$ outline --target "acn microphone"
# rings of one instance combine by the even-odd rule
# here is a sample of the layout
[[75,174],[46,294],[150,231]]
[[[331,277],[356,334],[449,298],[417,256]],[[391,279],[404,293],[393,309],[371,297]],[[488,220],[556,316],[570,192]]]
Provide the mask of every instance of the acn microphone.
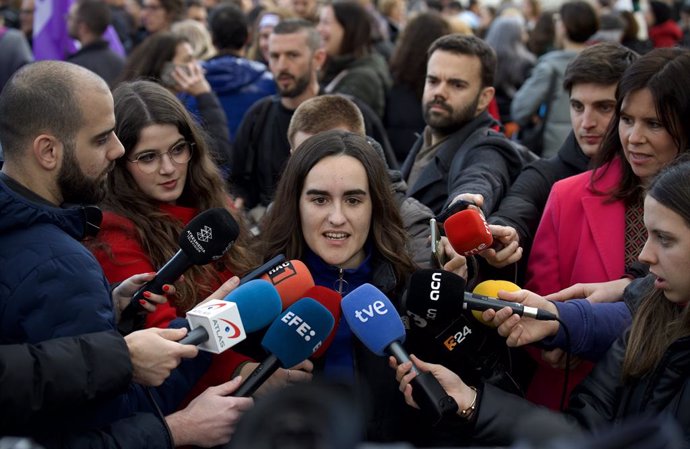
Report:
[[192,331],[178,343],[198,345],[199,349],[215,353],[220,353],[244,340],[247,333],[255,332],[269,325],[281,311],[281,302],[278,293],[274,287],[266,281],[256,279],[238,287],[229,294],[222,300],[210,300],[186,313]]
[[482,311],[490,309],[497,311],[509,306],[515,314],[540,320],[557,320],[556,316],[547,311],[518,303],[501,300],[464,291],[467,284],[463,278],[451,272],[442,270],[424,269],[415,271],[411,276],[409,289],[407,293],[408,297],[413,295],[427,301],[428,297],[428,308],[426,314],[439,313],[439,307],[443,306],[446,310],[441,311],[446,317],[456,317],[464,310],[471,310]]
[[[364,284],[354,290],[343,299],[342,304],[343,315],[353,332],[369,350],[380,356],[392,355],[400,363],[410,361],[409,355],[402,345],[406,336],[403,324],[396,310],[388,298],[379,290],[370,284]],[[458,406],[454,399],[450,397],[432,374],[427,372],[422,373],[413,365],[412,370],[417,374],[411,383],[413,387],[413,397],[422,411],[433,416],[438,421],[445,416],[453,415],[458,411]]]
[[279,368],[288,368],[305,360],[317,351],[331,331],[334,324],[334,318],[326,308],[311,298],[304,298],[297,301],[281,313],[279,317],[275,319],[266,332],[262,341],[262,345],[269,355],[246,379],[232,395],[236,397],[249,397]]

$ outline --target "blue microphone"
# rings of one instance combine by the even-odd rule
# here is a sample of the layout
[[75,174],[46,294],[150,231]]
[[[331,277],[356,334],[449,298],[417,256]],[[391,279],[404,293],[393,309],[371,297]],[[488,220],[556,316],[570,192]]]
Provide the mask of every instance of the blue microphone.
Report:
[[249,397],[279,368],[288,368],[305,360],[318,350],[330,333],[334,325],[334,318],[327,308],[310,298],[302,298],[291,305],[270,325],[262,341],[262,345],[269,355],[247,378],[234,393],[234,397]]
[[[371,284],[364,284],[354,290],[344,298],[341,303],[343,314],[352,331],[368,349],[380,356],[392,355],[400,363],[410,361],[410,357],[402,345],[405,339],[405,331],[404,326],[397,311],[386,295]],[[448,395],[432,374],[427,372],[421,373],[413,363],[412,370],[417,374],[411,383],[413,387],[413,396],[420,409],[434,416],[437,423],[442,417],[456,414],[458,406],[454,399]]]
[[[257,279],[248,282],[238,287],[222,300],[236,304],[245,332],[255,332],[267,326],[280,314],[282,307],[280,296],[274,286],[268,281]],[[206,342],[209,338],[209,329],[213,328],[212,323],[206,323],[207,320],[199,321],[192,319],[193,315],[189,315],[190,324],[194,328],[178,343],[196,345]],[[201,304],[200,308],[205,307]]]

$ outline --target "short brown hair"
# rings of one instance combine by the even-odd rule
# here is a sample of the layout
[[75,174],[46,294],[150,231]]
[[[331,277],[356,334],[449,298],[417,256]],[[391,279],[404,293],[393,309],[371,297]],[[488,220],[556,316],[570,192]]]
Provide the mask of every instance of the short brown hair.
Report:
[[354,102],[342,95],[320,95],[303,102],[295,111],[291,119],[288,130],[288,140],[293,148],[294,137],[299,131],[313,135],[341,127],[353,133],[365,136],[365,127],[363,115]]
[[482,87],[493,87],[497,61],[495,52],[485,41],[475,36],[455,34],[450,34],[441,37],[434,41],[430,46],[427,52],[428,57],[427,62],[435,51],[443,51],[459,55],[474,56],[480,60],[481,66],[481,75]]

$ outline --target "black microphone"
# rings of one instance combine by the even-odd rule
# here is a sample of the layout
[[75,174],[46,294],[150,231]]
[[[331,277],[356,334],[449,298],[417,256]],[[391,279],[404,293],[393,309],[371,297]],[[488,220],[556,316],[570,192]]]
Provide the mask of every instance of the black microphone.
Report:
[[540,320],[557,320],[556,316],[547,311],[518,303],[501,300],[465,291],[466,282],[463,278],[451,272],[442,270],[422,269],[411,274],[409,286],[406,296],[408,303],[410,298],[414,297],[416,301],[426,304],[426,309],[414,313],[421,313],[427,316],[441,315],[450,320],[457,318],[463,310],[471,310],[482,311],[490,309],[497,311],[509,306],[515,314]]
[[272,269],[286,260],[285,255],[279,254],[265,263],[248,273],[243,276],[240,280],[239,285],[242,285],[250,281],[258,278],[267,272]]
[[133,296],[129,304],[123,311],[121,321],[128,322],[145,310],[138,301],[145,299],[143,295],[145,291],[160,294],[164,285],[173,283],[189,268],[194,265],[205,265],[223,256],[239,235],[239,226],[228,210],[224,208],[211,208],[199,214],[183,229],[178,241],[180,248],[176,254],[162,267],[158,270],[156,276],[139,289]]

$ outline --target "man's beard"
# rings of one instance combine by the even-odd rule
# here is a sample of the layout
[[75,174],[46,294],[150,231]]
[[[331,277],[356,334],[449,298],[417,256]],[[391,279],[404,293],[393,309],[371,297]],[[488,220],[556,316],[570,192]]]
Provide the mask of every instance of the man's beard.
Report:
[[[460,129],[469,122],[474,119],[479,100],[478,94],[473,101],[465,107],[456,111],[449,105],[443,101],[432,100],[424,104],[423,114],[425,122],[437,133],[444,136],[452,134]],[[449,113],[446,117],[433,114],[429,111],[432,105],[439,105]]]
[[[305,92],[309,85],[311,80],[311,69],[304,76],[298,77],[293,77],[295,83],[293,87],[285,89],[281,89],[280,84],[276,83],[281,96],[285,98],[293,98],[297,97],[301,95]],[[283,74],[279,74],[279,76]]]
[[63,198],[63,203],[84,204],[98,204],[103,200],[106,194],[106,177],[103,175],[113,167],[111,165],[102,175],[95,179],[91,179],[86,176],[81,169],[75,156],[75,149],[73,145],[65,144],[64,159],[58,175],[58,186]]

